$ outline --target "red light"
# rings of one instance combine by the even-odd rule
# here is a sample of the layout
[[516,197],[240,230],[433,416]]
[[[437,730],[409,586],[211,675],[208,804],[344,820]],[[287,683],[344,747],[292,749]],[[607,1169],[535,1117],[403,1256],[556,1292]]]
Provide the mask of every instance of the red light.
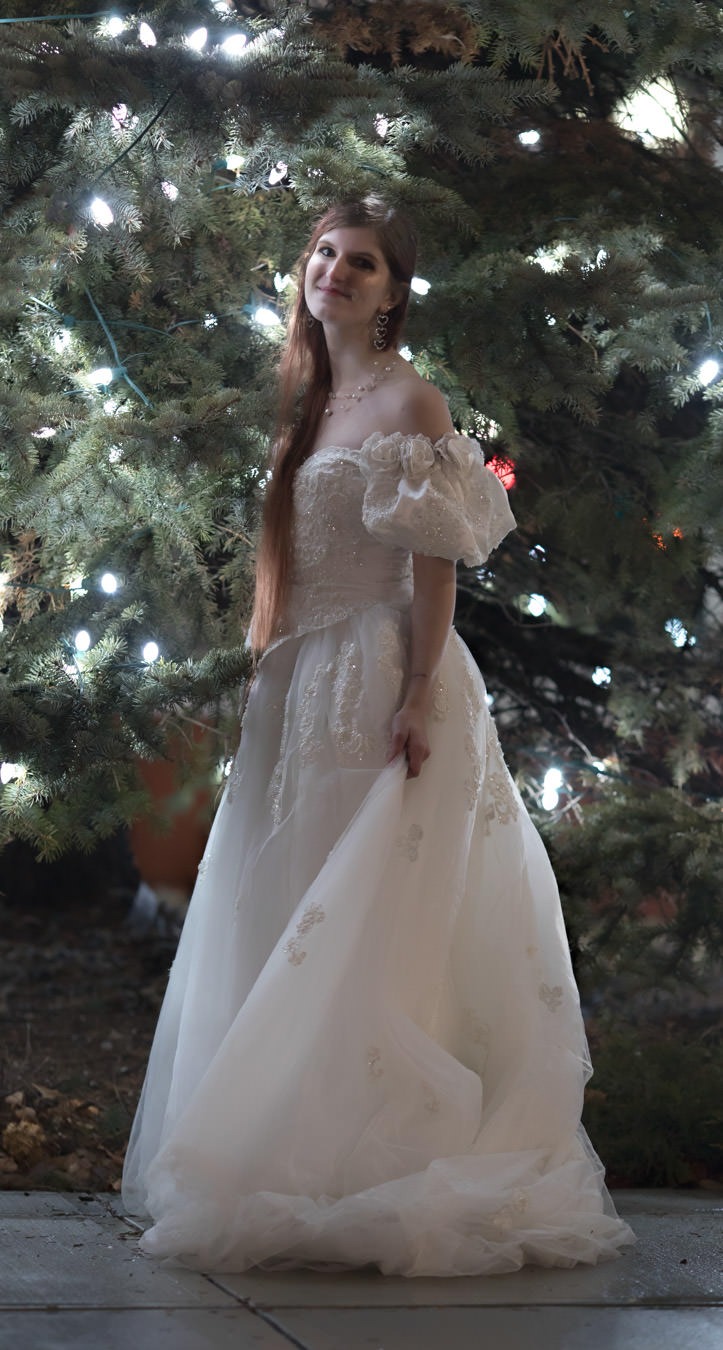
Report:
[[508,492],[516,483],[515,467],[513,461],[507,457],[495,456],[486,465],[499,479]]

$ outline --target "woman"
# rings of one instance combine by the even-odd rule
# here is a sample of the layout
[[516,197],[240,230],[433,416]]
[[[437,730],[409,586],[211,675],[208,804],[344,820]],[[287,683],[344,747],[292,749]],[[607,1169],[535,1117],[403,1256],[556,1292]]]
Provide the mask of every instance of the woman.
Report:
[[327,211],[300,262],[300,285],[282,366],[281,414],[260,550],[252,636],[259,663],[245,713],[242,739],[210,834],[163,1004],[124,1167],[125,1207],[155,1220],[140,1242],[144,1252],[208,1270],[375,1267],[402,1275],[462,1275],[516,1270],[525,1262],[566,1266],[610,1257],[634,1236],[614,1211],[599,1162],[580,1123],[584,1084],[591,1071],[555,881],[546,855],[502,758],[480,674],[452,627],[455,558],[477,566],[514,525],[504,489],[484,463],[477,443],[455,433],[444,399],[396,351],[415,261],[412,233],[398,214],[374,198]]

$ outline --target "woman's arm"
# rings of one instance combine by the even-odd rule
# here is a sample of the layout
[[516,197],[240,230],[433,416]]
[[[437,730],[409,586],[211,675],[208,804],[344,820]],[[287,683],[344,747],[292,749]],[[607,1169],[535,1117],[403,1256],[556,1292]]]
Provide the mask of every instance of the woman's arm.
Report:
[[389,761],[404,749],[407,758],[409,778],[419,776],[422,764],[430,755],[426,724],[431,707],[434,684],[446,645],[454,613],[456,582],[455,563],[446,559],[415,554],[413,558],[414,578],[414,591],[411,615],[412,626],[410,670],[405,700],[393,720]]
[[[413,554],[414,590],[412,609],[411,660],[408,684],[404,702],[393,720],[389,761],[404,749],[408,764],[408,777],[418,777],[423,762],[430,755],[426,723],[430,711],[435,678],[444,652],[454,613],[456,585],[455,562],[442,558]],[[434,442],[454,429],[445,398],[433,385],[420,380],[408,389],[407,396],[397,406],[398,429],[406,434],[423,434]]]

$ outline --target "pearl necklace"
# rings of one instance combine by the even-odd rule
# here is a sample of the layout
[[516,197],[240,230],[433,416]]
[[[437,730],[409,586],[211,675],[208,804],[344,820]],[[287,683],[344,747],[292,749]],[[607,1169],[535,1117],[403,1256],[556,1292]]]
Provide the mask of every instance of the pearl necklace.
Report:
[[[385,366],[380,374],[376,368],[380,365],[380,359],[373,361],[374,370],[368,383],[359,385],[356,390],[345,393],[338,391],[329,393],[329,401],[339,400],[347,403],[347,407],[342,407],[338,410],[343,413],[348,412],[353,403],[361,401],[365,394],[375,389],[380,383],[384,381],[395,368],[398,363],[396,360]],[[332,416],[335,410],[327,404],[323,414],[328,417]]]

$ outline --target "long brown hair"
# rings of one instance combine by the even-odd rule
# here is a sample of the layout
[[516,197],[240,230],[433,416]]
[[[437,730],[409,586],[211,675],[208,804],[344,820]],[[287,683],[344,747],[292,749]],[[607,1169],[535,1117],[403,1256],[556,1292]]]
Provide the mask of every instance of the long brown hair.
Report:
[[335,205],[322,216],[296,266],[298,270],[298,292],[290,318],[286,341],[279,366],[279,411],[270,457],[272,475],[265,492],[262,533],[257,561],[255,602],[250,631],[254,652],[259,656],[279,632],[291,572],[293,488],[294,475],[311,451],[331,388],[331,367],[322,323],[313,322],[304,295],[307,266],[323,234],[335,228],[370,227],[374,232],[400,298],[387,312],[386,349],[396,347],[406,313],[416,258],[416,238],[411,224],[399,211],[373,195],[362,199]]

